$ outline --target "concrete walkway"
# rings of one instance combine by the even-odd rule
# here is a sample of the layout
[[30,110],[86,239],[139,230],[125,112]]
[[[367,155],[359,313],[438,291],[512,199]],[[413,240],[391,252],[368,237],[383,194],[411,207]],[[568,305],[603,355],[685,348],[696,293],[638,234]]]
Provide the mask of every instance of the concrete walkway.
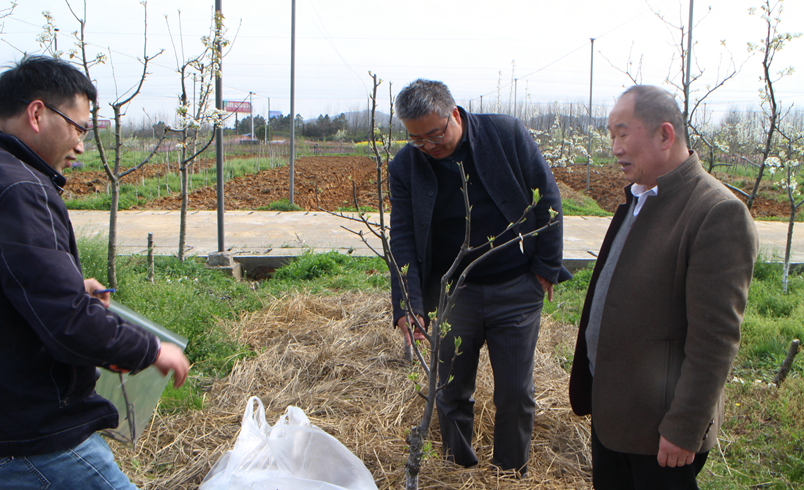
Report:
[[[362,231],[368,236],[368,243],[377,249],[381,249],[380,240],[369,234],[363,224],[321,212],[226,211],[224,218],[225,234],[224,243],[226,250],[249,255],[296,255],[310,248],[318,252],[336,250],[344,253],[352,250],[355,255],[372,255],[371,251],[359,236],[347,230]],[[147,234],[153,233],[157,255],[176,255],[178,247],[179,211],[120,211],[118,215],[118,254],[144,254],[147,250]],[[564,259],[586,260],[595,258],[611,218],[585,217],[566,217],[564,227]],[[218,250],[216,211],[192,211],[188,213],[187,246],[188,254],[205,255]],[[788,223],[780,222],[758,221],[756,225],[760,235],[762,251],[765,257],[783,257]],[[78,235],[108,234],[109,212],[72,210],[69,214]],[[795,237],[804,235],[804,224],[798,223],[794,232],[791,263],[804,263],[804,240]],[[373,214],[370,219],[375,220],[380,216]]]

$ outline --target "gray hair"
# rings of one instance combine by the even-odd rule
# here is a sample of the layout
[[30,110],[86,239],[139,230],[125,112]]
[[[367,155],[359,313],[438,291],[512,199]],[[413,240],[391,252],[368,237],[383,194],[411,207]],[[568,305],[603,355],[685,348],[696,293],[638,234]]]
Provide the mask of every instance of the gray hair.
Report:
[[646,124],[649,130],[654,131],[663,123],[668,122],[673,126],[677,137],[688,146],[685,136],[683,116],[675,99],[670,93],[659,87],[648,85],[634,85],[625,91],[620,98],[631,94],[634,98],[634,115]]
[[400,91],[396,98],[395,107],[397,117],[402,121],[415,120],[433,113],[442,118],[450,115],[455,106],[455,102],[447,86],[443,82],[421,79],[412,82]]

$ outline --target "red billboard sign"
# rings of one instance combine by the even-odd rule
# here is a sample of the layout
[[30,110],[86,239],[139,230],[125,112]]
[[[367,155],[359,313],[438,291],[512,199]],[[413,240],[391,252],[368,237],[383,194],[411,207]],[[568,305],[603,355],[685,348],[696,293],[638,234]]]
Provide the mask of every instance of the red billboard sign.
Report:
[[249,102],[239,101],[224,101],[224,110],[228,112],[247,113],[251,113],[251,105]]
[[[98,127],[101,129],[109,129],[111,126],[111,121],[107,119],[99,119],[98,122]],[[93,125],[92,120],[90,120],[89,123],[88,128],[92,129]]]

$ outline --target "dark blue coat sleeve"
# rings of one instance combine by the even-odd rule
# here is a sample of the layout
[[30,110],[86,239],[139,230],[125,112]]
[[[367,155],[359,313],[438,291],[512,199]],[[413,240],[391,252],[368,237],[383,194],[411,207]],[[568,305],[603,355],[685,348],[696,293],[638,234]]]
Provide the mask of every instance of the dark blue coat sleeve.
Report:
[[[390,244],[392,253],[399,268],[406,268],[406,272],[402,279],[406,285],[412,311],[426,318],[426,313],[423,305],[422,278],[424,263],[423,258],[419,257],[417,251],[414,214],[412,200],[413,193],[412,186],[410,152],[406,149],[402,149],[397,155],[389,166],[391,214],[390,227]],[[393,312],[393,325],[406,314],[403,305],[403,293],[399,278],[394,267],[390,267],[391,271],[392,302]]]
[[79,262],[74,253],[74,238],[66,208],[50,182],[38,182],[33,178],[31,182],[18,182],[5,189],[0,196],[0,286],[5,299],[33,330],[50,355],[59,362],[76,365],[107,367],[112,364],[136,372],[152,364],[157,356],[158,342],[154,336],[145,332],[141,328],[127,324],[104,308],[100,301],[86,293]]

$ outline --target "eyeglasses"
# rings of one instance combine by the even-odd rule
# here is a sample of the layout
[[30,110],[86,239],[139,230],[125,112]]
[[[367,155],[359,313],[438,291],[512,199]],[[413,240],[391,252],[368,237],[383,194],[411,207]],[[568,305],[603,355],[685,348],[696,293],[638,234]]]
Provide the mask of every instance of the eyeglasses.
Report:
[[445,135],[448,126],[451,119],[448,115],[446,125],[440,136],[431,137],[429,138],[412,140],[412,139],[408,141],[412,146],[418,148],[423,147],[426,143],[435,144],[441,144]]
[[[90,130],[90,129],[81,125],[70,118],[58,110],[43,101],[42,100],[43,105],[60,116],[68,123],[75,128],[78,133],[80,139],[83,140],[86,136]],[[22,100],[23,103],[30,104],[30,101]]]

